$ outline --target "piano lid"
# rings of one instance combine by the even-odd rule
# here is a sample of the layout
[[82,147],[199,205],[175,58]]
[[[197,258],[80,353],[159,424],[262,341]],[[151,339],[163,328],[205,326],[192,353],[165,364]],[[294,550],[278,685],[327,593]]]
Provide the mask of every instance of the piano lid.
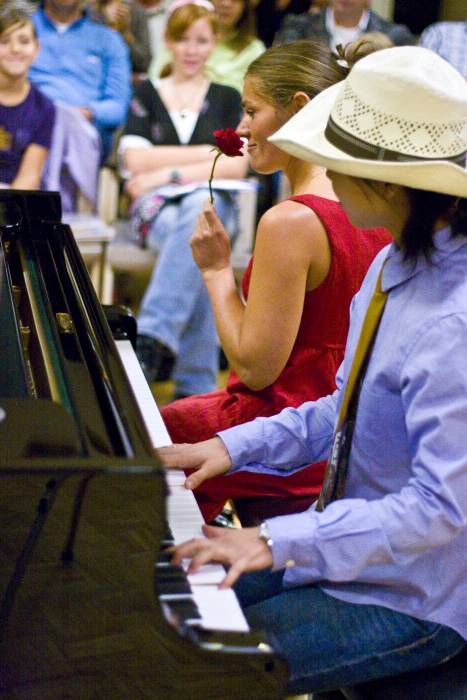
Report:
[[[97,298],[70,228],[60,222],[61,210],[58,193],[0,190],[0,318],[2,322],[3,361],[0,370],[0,406],[6,416],[0,423],[0,438],[5,446],[0,457],[1,469],[33,468],[38,469],[140,469],[157,470],[157,461],[139,409],[135,401],[102,308]],[[42,441],[38,439],[38,411],[44,418],[44,423],[57,424],[56,434],[67,433],[71,438],[63,442],[62,448],[44,427]],[[25,424],[21,430],[21,414]]]

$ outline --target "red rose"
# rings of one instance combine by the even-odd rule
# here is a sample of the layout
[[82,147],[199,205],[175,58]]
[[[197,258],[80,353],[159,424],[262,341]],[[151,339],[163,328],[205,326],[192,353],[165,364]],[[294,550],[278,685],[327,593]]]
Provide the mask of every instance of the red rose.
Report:
[[217,148],[223,153],[228,156],[234,157],[235,156],[242,156],[243,154],[242,150],[243,142],[241,138],[234,129],[229,127],[223,130],[218,130],[213,132]]
[[243,146],[243,142],[241,138],[234,129],[229,127],[223,130],[217,130],[213,132],[216,145],[212,150],[216,151],[216,154],[211,171],[210,177],[208,182],[209,186],[210,199],[211,205],[213,202],[212,187],[212,183],[216,163],[219,157],[223,154],[231,157],[244,155],[242,150]]

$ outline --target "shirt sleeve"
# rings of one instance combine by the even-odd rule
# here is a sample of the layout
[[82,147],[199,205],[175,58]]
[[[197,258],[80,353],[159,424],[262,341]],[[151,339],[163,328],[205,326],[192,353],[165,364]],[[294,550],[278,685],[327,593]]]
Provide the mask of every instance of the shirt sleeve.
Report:
[[[282,473],[325,459],[328,455],[332,441],[339,390],[338,388],[333,394],[313,402],[308,402],[297,408],[287,408],[277,415],[267,418],[258,418],[251,422],[217,433],[227,448],[233,464],[232,472],[247,469],[257,471]],[[336,379],[338,387],[342,384],[340,369]]]
[[151,130],[151,118],[148,101],[148,83],[144,81],[136,88],[135,93],[130,103],[126,125],[124,131],[124,135],[131,135],[138,136],[146,140],[152,145]]
[[125,42],[117,32],[105,27],[106,35],[105,34],[106,50],[105,58],[106,64],[106,72],[104,84],[102,88],[102,95],[100,99],[92,101],[87,105],[94,115],[95,122],[105,127],[117,127],[125,122],[131,91],[131,74],[129,52]]
[[[273,550],[274,568],[281,569],[290,558],[299,566],[306,567],[310,580],[349,581],[357,579],[364,570],[374,565],[395,564],[402,558],[416,556],[452,541],[467,524],[467,478],[465,428],[467,424],[467,375],[465,359],[465,348],[467,344],[467,316],[459,314],[446,317],[418,337],[403,364],[400,377],[401,396],[404,408],[407,435],[412,455],[411,470],[413,475],[400,491],[372,501],[348,498],[333,502],[321,513],[313,511],[268,520],[269,531],[274,542]],[[428,371],[427,367],[436,367],[436,372]]]
[[424,30],[421,35],[419,39],[419,45],[432,50],[438,52],[440,44],[440,36],[441,34],[439,30],[435,25],[431,25]]
[[50,149],[55,119],[55,107],[51,100],[40,94],[42,101],[40,116],[36,112],[35,119],[37,124],[31,143],[32,143],[42,146],[47,149]]

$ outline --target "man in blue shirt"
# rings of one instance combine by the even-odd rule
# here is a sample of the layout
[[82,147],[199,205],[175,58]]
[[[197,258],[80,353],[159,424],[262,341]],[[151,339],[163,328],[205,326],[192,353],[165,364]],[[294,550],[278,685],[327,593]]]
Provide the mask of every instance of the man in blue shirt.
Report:
[[30,71],[30,78],[51,100],[62,102],[79,110],[85,118],[96,127],[102,138],[104,152],[108,151],[113,131],[125,122],[131,91],[131,71],[128,49],[122,38],[116,31],[92,21],[82,6],[82,0],[46,0],[33,17],[41,48],[38,56]]

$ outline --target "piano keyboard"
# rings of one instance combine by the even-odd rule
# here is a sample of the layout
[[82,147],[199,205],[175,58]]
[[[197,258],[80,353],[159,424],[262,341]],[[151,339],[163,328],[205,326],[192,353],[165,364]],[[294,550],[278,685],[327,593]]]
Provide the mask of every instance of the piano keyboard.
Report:
[[[249,626],[232,589],[220,590],[217,586],[226,575],[221,565],[206,565],[193,575],[186,575],[187,562],[183,567],[175,567],[171,565],[166,554],[162,551],[156,565],[156,573],[161,602],[167,618],[175,624],[182,622],[186,625],[199,626],[207,630],[237,632],[248,632]],[[166,470],[167,482],[169,489],[169,495],[166,502],[169,533],[166,545],[177,544],[192,538],[202,536],[201,527],[204,521],[193,494],[184,487],[185,476],[182,471]],[[130,342],[126,340],[117,340],[116,345],[154,448],[171,445],[171,440],[155,401]]]

